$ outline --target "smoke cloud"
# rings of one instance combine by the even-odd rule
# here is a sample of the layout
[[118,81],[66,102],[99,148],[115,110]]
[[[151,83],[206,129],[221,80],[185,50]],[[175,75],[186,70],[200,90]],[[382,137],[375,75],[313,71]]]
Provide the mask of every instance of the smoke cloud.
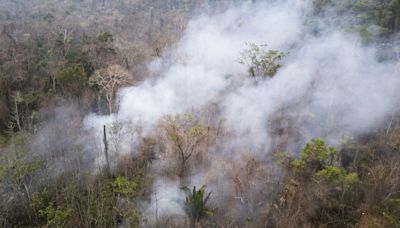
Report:
[[[122,126],[118,143],[120,147],[115,153],[122,154],[134,151],[141,137],[155,135],[160,118],[169,115],[195,112],[209,105],[215,105],[219,111],[212,118],[223,120],[228,136],[221,139],[210,149],[207,166],[196,170],[190,177],[188,182],[190,186],[207,184],[216,206],[228,198],[237,198],[231,210],[241,214],[246,207],[246,213],[253,213],[247,205],[257,205],[256,195],[243,207],[243,197],[236,197],[239,191],[233,189],[234,173],[254,159],[255,164],[268,162],[268,156],[276,147],[278,135],[287,134],[297,135],[296,139],[279,137],[284,141],[282,149],[296,152],[305,141],[315,137],[322,137],[337,145],[343,137],[353,137],[367,132],[380,125],[397,110],[400,93],[396,88],[400,83],[399,72],[393,62],[380,62],[375,58],[375,47],[365,47],[357,36],[343,32],[341,28],[318,25],[319,33],[305,21],[310,19],[310,4],[306,1],[281,1],[265,3],[245,3],[217,15],[204,15],[190,21],[185,33],[179,42],[162,56],[149,64],[151,77],[137,85],[123,89],[118,93],[120,102],[118,113],[108,116],[89,115],[84,119],[85,128],[97,136],[100,146],[103,123],[110,126],[116,122]],[[287,53],[282,66],[273,78],[258,80],[248,77],[247,68],[239,63],[240,54],[246,47],[246,43],[267,44],[268,49],[275,49]],[[160,174],[155,181],[154,190],[163,199],[158,201],[158,215],[183,214],[179,204],[173,203],[176,198],[184,198],[179,191],[179,182]],[[245,196],[261,194],[261,185],[267,185],[263,176],[263,168],[259,168]],[[143,212],[150,220],[154,220],[156,199],[152,197],[151,202],[145,206]],[[160,155],[155,167],[169,158]],[[283,133],[275,134],[274,128],[283,128]],[[289,120],[286,124],[282,119]]]

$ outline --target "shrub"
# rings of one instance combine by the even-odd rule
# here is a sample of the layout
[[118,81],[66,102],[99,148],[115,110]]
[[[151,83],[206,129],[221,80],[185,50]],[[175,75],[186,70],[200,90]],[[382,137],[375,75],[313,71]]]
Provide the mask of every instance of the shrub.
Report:
[[112,185],[114,189],[114,192],[125,195],[134,193],[139,187],[140,182],[139,178],[135,177],[134,176],[133,180],[129,180],[127,177],[119,176],[113,181]]

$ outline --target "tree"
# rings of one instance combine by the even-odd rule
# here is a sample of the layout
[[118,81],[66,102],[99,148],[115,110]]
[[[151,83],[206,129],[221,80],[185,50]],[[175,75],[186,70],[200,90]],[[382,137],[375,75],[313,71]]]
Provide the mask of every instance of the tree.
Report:
[[325,141],[319,138],[315,138],[308,142],[303,149],[300,154],[300,158],[295,160],[291,162],[291,167],[294,171],[301,172],[314,172],[319,171],[330,165],[332,165],[335,160],[337,160],[337,152],[335,148],[326,145]]
[[19,104],[23,102],[23,98],[20,92],[18,90],[13,97],[13,106],[14,106],[12,110],[10,110],[10,114],[12,121],[9,127],[12,129],[15,127],[12,125],[16,125],[18,131],[21,131],[22,129],[21,118],[20,111],[18,107]]
[[121,54],[114,44],[114,40],[112,34],[107,32],[101,32],[95,37],[87,37],[83,41],[84,45],[82,47],[82,51],[89,57],[90,61],[94,68],[98,69],[105,65],[109,65],[116,64],[121,58]]
[[299,158],[295,159],[291,156],[287,154],[282,157],[285,165],[286,171],[281,190],[272,207],[271,217],[275,217],[276,227],[310,226],[313,224],[331,224],[335,227],[347,227],[354,223],[357,216],[357,212],[351,211],[359,201],[359,196],[357,190],[357,186],[359,182],[358,173],[352,171],[343,167],[339,166],[340,162],[339,154],[334,147],[327,146],[324,140],[317,138],[307,143],[301,152]]
[[185,192],[186,196],[186,198],[184,204],[184,210],[189,218],[191,227],[195,227],[196,222],[200,221],[199,220],[208,216],[212,216],[213,212],[209,209],[206,206],[206,204],[209,199],[212,192],[207,193],[206,195],[206,186],[203,185],[199,190],[196,190],[196,188],[194,185],[192,191],[187,187],[182,187],[181,189]]
[[203,126],[198,119],[191,115],[178,115],[172,116],[167,116],[160,121],[159,130],[159,137],[165,147],[165,156],[169,157],[176,162],[177,174],[183,180],[187,175],[190,167],[189,165],[191,158],[196,157],[206,152],[207,147],[204,147],[210,135],[208,130],[209,126]]
[[285,53],[277,50],[266,50],[266,45],[259,45],[252,43],[248,43],[248,48],[241,53],[241,57],[238,62],[247,66],[251,77],[273,77],[281,66],[281,60],[285,57]]
[[28,148],[30,140],[30,135],[25,132],[19,132],[12,136],[12,147],[4,154],[0,155],[0,194],[8,190],[20,200],[25,200],[29,201],[31,197],[31,189],[37,180],[35,181],[36,176],[44,167],[45,163],[41,158],[30,153]]
[[83,68],[80,64],[70,64],[67,66],[65,66],[57,72],[56,77],[58,81],[58,83],[65,97],[69,96],[67,95],[73,96],[80,97],[84,90],[85,86],[87,82],[87,78],[85,72]]
[[128,70],[119,65],[112,65],[108,67],[98,70],[96,70],[89,80],[90,85],[99,89],[101,93],[105,95],[107,101],[110,115],[113,111],[113,104],[114,98],[116,91],[119,87],[128,83],[129,79],[129,74]]

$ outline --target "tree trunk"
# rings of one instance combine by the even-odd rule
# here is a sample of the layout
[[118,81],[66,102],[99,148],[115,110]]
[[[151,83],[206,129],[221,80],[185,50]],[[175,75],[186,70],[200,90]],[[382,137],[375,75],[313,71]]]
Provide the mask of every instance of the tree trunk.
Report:
[[52,88],[54,93],[56,93],[56,80],[55,75],[53,75],[51,76],[52,82]]
[[112,110],[113,112],[112,107],[112,100],[111,99],[107,99],[108,103],[109,110],[109,114],[112,114]]
[[109,94],[106,94],[106,98],[108,103],[109,113],[110,114],[112,114],[113,110],[112,105],[113,96],[110,92]]
[[104,125],[103,128],[103,136],[104,150],[106,161],[106,171],[108,176],[111,176],[110,166],[109,162],[108,145],[106,130],[106,125]]
[[24,188],[28,201],[30,201],[31,200],[29,187],[24,183],[24,185],[23,183]]
[[17,125],[18,131],[21,131],[22,129],[20,122],[20,119],[18,107],[18,103],[16,99],[14,97],[14,107],[15,105],[14,110],[15,108],[14,113],[14,119]]
[[101,113],[101,96],[100,92],[97,96],[97,112],[100,113]]

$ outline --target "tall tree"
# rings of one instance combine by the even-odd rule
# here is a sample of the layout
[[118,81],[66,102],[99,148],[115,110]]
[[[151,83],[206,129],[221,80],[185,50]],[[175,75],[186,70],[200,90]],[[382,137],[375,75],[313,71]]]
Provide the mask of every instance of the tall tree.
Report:
[[128,70],[123,67],[119,65],[110,65],[112,66],[98,70],[96,70],[89,80],[89,84],[99,89],[101,93],[105,95],[108,105],[110,115],[113,111],[113,103],[116,91],[120,86],[128,84],[129,80],[129,74]]

